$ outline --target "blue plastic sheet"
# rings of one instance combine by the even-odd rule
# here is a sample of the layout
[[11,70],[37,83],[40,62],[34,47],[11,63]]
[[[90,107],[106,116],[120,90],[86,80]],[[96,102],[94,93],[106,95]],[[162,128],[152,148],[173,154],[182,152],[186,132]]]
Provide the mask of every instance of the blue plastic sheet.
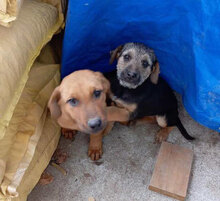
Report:
[[62,78],[75,70],[86,68],[104,72],[109,71],[115,68],[115,64],[111,66],[108,64],[109,58],[109,51],[121,44],[128,42],[142,42],[154,49],[159,60],[161,71],[161,75],[167,80],[171,87],[182,95],[185,108],[194,119],[206,126],[220,132],[220,1],[216,0],[202,0],[198,1],[192,0],[187,1],[183,0],[176,1],[172,0],[160,1],[162,0],[131,0],[127,1],[121,0],[70,0],[69,3],[63,49],[62,68]]

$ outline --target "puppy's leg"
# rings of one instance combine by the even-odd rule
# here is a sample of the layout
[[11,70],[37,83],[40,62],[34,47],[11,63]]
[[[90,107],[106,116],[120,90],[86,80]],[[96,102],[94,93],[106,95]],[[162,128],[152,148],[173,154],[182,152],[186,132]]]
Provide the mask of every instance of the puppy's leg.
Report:
[[168,137],[170,132],[171,132],[174,127],[164,127],[166,128],[161,128],[157,133],[155,139],[155,143],[162,143],[162,141],[166,141]]
[[100,132],[96,134],[91,134],[90,136],[90,140],[88,152],[88,155],[92,160],[96,160],[100,159],[103,152],[102,149],[102,145],[103,131]]
[[106,136],[112,129],[114,125],[114,122],[108,122],[108,123],[104,131],[103,132],[103,136]]
[[99,133],[90,135],[90,141],[88,153],[89,157],[93,160],[97,160],[101,158],[103,152],[102,147],[102,140],[103,136],[107,135],[110,132],[114,125],[114,122],[108,122],[108,123],[105,129]]
[[77,133],[77,131],[76,130],[72,130],[64,128],[61,129],[61,134],[67,139],[73,140],[74,138]]
[[156,118],[156,116],[146,116],[140,119],[138,119],[136,123],[148,123],[153,124],[157,123]]
[[108,107],[107,108],[107,117],[108,121],[113,122],[111,121],[124,122],[128,122],[130,117],[130,112],[124,108],[120,108],[115,106],[110,106]]
[[136,121],[128,121],[124,122],[121,122],[119,123],[125,126],[130,126],[134,124],[132,123]]
[[157,115],[156,118],[156,120],[159,126],[162,127],[157,133],[155,137],[155,142],[157,143],[161,143],[162,141],[166,141],[168,137],[170,132],[171,132],[174,127],[172,126],[168,126],[167,128],[167,122],[166,115],[162,116]]
[[106,135],[112,128],[115,120],[120,122],[123,121],[128,121],[129,119],[129,113],[126,109],[120,108],[113,106],[109,106],[111,107],[107,107],[107,118],[109,122],[106,128],[102,131],[96,134],[94,134],[90,135],[90,140],[88,153],[89,157],[93,160],[97,160],[100,159],[103,152],[102,147],[102,141],[103,135]]
[[158,121],[156,121],[156,116],[147,116],[139,119],[133,120],[131,120],[127,122],[120,122],[120,124],[127,126],[133,126],[138,125],[143,123],[147,123],[154,124]]

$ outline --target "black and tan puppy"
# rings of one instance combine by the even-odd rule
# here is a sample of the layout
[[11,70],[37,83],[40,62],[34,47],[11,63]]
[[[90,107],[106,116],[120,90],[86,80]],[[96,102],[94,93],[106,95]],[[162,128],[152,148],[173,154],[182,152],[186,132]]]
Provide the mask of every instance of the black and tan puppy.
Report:
[[112,99],[116,104],[117,106],[125,108],[130,111],[130,119],[135,120],[140,119],[152,122],[156,121],[161,128],[155,137],[156,142],[161,142],[167,138],[174,125],[175,127],[176,125],[184,137],[189,140],[195,139],[189,135],[183,126],[178,116],[178,107],[176,98],[171,89],[164,79],[159,76],[160,71],[158,62],[154,51],[143,44],[139,43],[126,43],[125,45],[121,45],[111,52],[110,64],[117,58],[117,69],[114,71],[105,75],[110,82],[111,83]]

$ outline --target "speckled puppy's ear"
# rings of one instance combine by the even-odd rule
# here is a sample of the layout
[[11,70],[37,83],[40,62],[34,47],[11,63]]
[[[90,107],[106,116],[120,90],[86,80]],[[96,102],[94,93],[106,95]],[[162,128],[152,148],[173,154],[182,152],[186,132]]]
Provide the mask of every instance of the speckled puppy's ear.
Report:
[[61,116],[61,112],[60,107],[58,103],[59,99],[60,101],[60,96],[61,96],[59,87],[56,87],[53,92],[50,98],[48,103],[48,107],[50,111],[51,115],[52,118],[56,120]]
[[150,79],[153,84],[157,84],[158,82],[159,75],[160,71],[160,69],[158,61],[156,61],[153,68],[152,72],[150,76]]
[[110,55],[111,55],[109,63],[111,64],[115,61],[114,60],[119,58],[121,54],[121,52],[124,46],[122,45],[118,46],[115,50],[110,51]]

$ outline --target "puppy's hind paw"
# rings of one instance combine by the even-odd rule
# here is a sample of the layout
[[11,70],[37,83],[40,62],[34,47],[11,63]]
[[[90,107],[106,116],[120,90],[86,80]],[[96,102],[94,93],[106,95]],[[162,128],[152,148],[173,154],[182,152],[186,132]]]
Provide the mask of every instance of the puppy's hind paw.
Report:
[[156,135],[155,138],[155,142],[153,142],[158,144],[163,143],[161,142],[166,141],[168,137],[168,134],[164,132],[163,133],[161,129]]
[[172,131],[173,127],[163,127],[165,128],[161,128],[158,132],[155,137],[155,143],[162,143],[162,141],[166,141],[168,137],[170,132]]
[[90,160],[96,161],[94,160],[99,160],[101,157],[103,153],[102,148],[97,149],[93,148],[89,148],[88,152],[88,156],[92,159]]
[[157,134],[155,137],[155,141],[154,142],[155,144],[159,144],[162,143],[162,142],[167,140],[167,138],[166,138],[162,135]]

